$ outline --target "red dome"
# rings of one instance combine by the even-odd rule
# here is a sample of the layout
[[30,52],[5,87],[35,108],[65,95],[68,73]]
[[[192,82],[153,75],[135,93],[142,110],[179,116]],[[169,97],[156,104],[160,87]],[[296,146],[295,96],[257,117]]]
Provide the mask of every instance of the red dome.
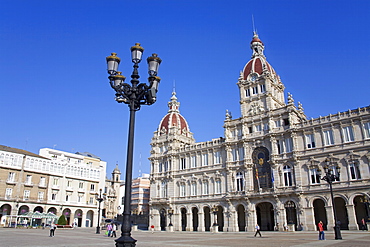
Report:
[[[179,113],[179,107],[180,103],[177,100],[176,94],[174,91],[172,94],[171,101],[168,103],[169,109],[168,113],[164,116],[160,123],[159,128],[158,130],[160,135],[164,135],[172,133],[173,134],[178,134],[191,137],[191,135],[188,124],[184,117]],[[173,131],[170,130],[173,129]]]
[[272,76],[275,81],[279,81],[279,79],[275,71],[272,67],[267,61],[266,58],[263,53],[264,49],[264,45],[262,41],[261,41],[256,33],[255,32],[250,46],[253,52],[251,60],[246,64],[243,70],[243,77],[244,81],[249,79],[249,75],[253,74],[257,74],[258,77],[264,73],[268,73]]

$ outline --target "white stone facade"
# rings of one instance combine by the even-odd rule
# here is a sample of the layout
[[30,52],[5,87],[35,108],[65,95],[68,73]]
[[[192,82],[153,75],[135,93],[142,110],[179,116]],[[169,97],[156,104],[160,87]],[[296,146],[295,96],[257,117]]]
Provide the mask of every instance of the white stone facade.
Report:
[[[234,120],[228,111],[224,123],[225,136],[211,141],[196,143],[185,120],[179,113],[179,103],[174,92],[169,105],[169,112],[162,120],[151,141],[151,176],[150,225],[154,225],[156,230],[166,230],[171,223],[175,231],[253,231],[256,223],[260,224],[262,230],[283,230],[284,224],[292,230],[316,230],[317,221],[323,221],[326,228],[331,229],[334,224],[332,202],[328,183],[322,179],[325,167],[340,169],[340,180],[333,182],[334,200],[338,219],[341,223],[341,229],[361,229],[361,218],[368,218],[370,210],[368,201],[370,182],[370,106],[308,120],[301,103],[296,106],[292,95],[288,93],[287,102],[284,96],[284,86],[276,73],[263,54],[264,45],[255,33],[251,44],[252,58],[245,66],[237,82],[240,92],[241,117]],[[169,213],[169,209],[174,209],[173,215]]]

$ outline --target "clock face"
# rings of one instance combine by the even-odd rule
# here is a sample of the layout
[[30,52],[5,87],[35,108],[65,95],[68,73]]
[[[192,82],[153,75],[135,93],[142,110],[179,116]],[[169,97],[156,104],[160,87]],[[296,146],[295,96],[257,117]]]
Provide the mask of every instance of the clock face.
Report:
[[257,75],[255,74],[254,73],[251,77],[251,81],[255,81],[257,79]]

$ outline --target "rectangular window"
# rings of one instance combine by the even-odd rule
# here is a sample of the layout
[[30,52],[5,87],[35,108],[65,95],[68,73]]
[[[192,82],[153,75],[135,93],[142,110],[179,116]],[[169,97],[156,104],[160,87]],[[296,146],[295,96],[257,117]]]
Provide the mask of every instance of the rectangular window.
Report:
[[221,162],[221,156],[220,151],[216,151],[214,154],[214,164],[220,164]]
[[216,180],[215,187],[215,192],[216,194],[220,194],[221,192],[221,180]]
[[347,126],[343,128],[343,129],[344,142],[349,142],[354,141],[354,137],[353,130],[352,126]]
[[208,153],[204,153],[203,155],[202,153],[202,166],[208,166]]
[[312,168],[314,169],[310,169],[311,184],[320,184],[320,177],[317,171],[317,168]]
[[269,128],[269,124],[268,123],[264,123],[264,130],[268,130]]
[[253,92],[253,94],[257,94],[258,93],[258,89],[257,86],[252,88]]
[[167,184],[164,180],[161,185],[162,198],[166,198],[167,196]]
[[238,160],[240,161],[244,160],[244,149],[245,148],[241,147],[238,149]]
[[44,192],[38,192],[38,201],[42,201],[44,198]]
[[180,197],[185,197],[185,184],[181,183],[183,184],[180,184]]
[[32,175],[26,175],[26,179],[25,184],[27,185],[31,185],[32,183]]
[[324,134],[324,142],[326,146],[330,145],[334,145],[334,140],[333,131],[331,130],[327,130],[323,132]]
[[261,94],[262,92],[263,94],[266,90],[265,84],[261,84],[260,87]]
[[90,191],[95,191],[95,184],[91,184],[90,187]]
[[260,124],[256,125],[255,126],[256,132],[262,131],[262,128]]
[[181,158],[180,161],[180,170],[182,170],[186,169],[186,159],[185,158]]
[[352,180],[356,180],[361,179],[361,176],[359,166],[357,163],[351,163],[349,167],[350,167],[351,178]]
[[290,152],[292,152],[293,147],[292,138],[289,138],[285,139],[285,148],[287,153]]
[[203,191],[203,195],[208,195],[209,193],[208,183],[209,182],[205,181],[202,183]]
[[15,182],[15,173],[13,172],[9,172],[7,181],[10,182]]
[[14,189],[10,188],[6,188],[6,194],[5,195],[6,199],[10,199],[12,195],[12,190]]
[[56,200],[56,194],[54,192],[51,197],[51,200],[54,201]]
[[191,167],[194,168],[196,167],[196,155],[195,155],[191,157]]
[[306,137],[306,142],[307,148],[315,148],[315,141],[314,134],[307,134]]
[[248,128],[249,132],[250,133],[254,132],[253,131],[252,127],[249,126]]
[[24,200],[28,200],[30,196],[30,191],[29,190],[25,190],[24,193]]
[[59,179],[55,178],[53,180],[53,185],[57,186],[58,184],[58,180]]
[[191,186],[191,194],[192,196],[196,196],[196,183],[192,183]]
[[282,148],[280,139],[279,141],[278,139],[276,143],[277,147],[277,153],[280,154],[282,153]]
[[276,121],[275,122],[275,126],[276,128],[281,127],[281,122],[282,121],[278,120]]
[[83,196],[79,195],[78,197],[78,201],[79,203],[83,201]]
[[233,150],[232,148],[232,161],[237,161],[238,159],[238,149],[234,148]]
[[84,185],[84,183],[83,182],[79,182],[79,188],[82,189],[83,189]]
[[370,122],[366,122],[368,123],[364,123],[363,127],[364,126],[365,137],[366,139],[370,138]]
[[46,178],[44,177],[40,177],[40,181],[39,186],[46,186]]
[[89,204],[92,205],[94,204],[94,199],[95,198],[91,197],[89,199]]
[[250,89],[248,89],[250,88],[246,89],[246,97],[249,97],[250,95]]

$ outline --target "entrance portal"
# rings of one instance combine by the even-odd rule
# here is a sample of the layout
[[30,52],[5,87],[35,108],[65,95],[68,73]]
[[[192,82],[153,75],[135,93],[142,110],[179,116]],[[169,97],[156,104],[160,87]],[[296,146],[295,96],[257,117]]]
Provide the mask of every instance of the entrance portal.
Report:
[[258,225],[259,225],[261,230],[264,231],[273,231],[274,229],[275,222],[274,221],[274,212],[272,204],[268,202],[263,202],[265,203],[260,203],[256,205],[257,221]]

